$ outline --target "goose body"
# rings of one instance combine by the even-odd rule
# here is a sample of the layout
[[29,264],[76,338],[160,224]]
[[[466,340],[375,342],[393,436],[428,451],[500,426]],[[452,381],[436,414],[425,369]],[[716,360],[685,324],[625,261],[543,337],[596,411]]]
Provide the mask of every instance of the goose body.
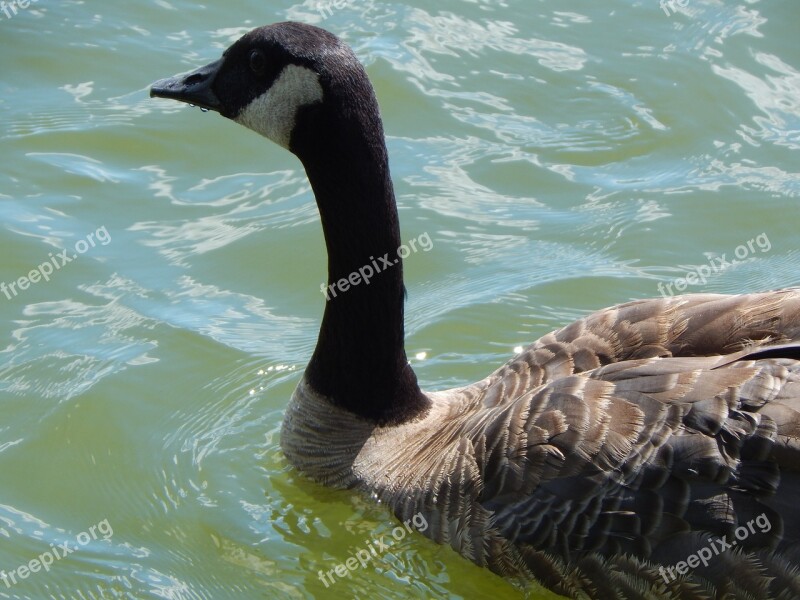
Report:
[[[421,512],[429,524],[424,534],[500,575],[524,581],[534,579],[556,592],[575,598],[800,598],[800,513],[792,504],[800,498],[800,289],[741,295],[700,294],[631,302],[599,311],[541,338],[483,380],[463,388],[427,393],[421,391],[404,351],[402,259],[369,282],[327,299],[317,346],[288,407],[281,434],[282,451],[297,469],[322,484],[361,490],[385,502],[402,522]],[[333,284],[400,246],[399,226],[380,116],[372,87],[352,50],[326,30],[296,23],[281,23],[252,30],[229,48],[220,60],[196,71],[154,83],[150,94],[212,109],[291,150],[303,163],[318,205],[328,252],[328,283]]]

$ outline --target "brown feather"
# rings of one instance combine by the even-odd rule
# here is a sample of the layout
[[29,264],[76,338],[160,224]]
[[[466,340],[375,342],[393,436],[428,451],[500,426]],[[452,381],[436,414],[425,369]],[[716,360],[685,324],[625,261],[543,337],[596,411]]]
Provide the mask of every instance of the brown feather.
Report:
[[[403,519],[421,511],[431,525],[424,534],[504,576],[537,580],[553,590],[574,598],[796,598],[800,592],[800,513],[795,506],[800,487],[800,290],[739,296],[701,295],[633,302],[596,312],[540,339],[481,382],[459,389],[428,394],[434,404],[426,416],[404,424],[380,428],[334,407],[303,382],[294,394],[281,437],[286,456],[301,470],[326,483],[357,488],[376,495]],[[740,543],[668,581],[663,573],[712,544],[719,535]],[[769,532],[754,528],[758,519],[769,521]],[[740,542],[735,532],[748,531]]]

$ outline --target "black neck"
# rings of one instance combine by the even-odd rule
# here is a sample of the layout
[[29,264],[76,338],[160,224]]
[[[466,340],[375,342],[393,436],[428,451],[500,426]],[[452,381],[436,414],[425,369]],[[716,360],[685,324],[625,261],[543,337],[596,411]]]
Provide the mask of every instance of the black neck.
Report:
[[[401,243],[397,209],[389,170],[382,126],[371,87],[360,90],[357,97],[363,102],[359,111],[329,96],[324,104],[308,109],[299,121],[292,136],[292,149],[303,162],[319,208],[328,254],[328,282],[324,314],[316,348],[304,376],[314,389],[354,413],[382,424],[392,424],[411,419],[428,409],[429,401],[419,389],[415,375],[407,360],[404,348],[404,306],[403,265],[397,251]],[[389,259],[390,268],[380,259]]]

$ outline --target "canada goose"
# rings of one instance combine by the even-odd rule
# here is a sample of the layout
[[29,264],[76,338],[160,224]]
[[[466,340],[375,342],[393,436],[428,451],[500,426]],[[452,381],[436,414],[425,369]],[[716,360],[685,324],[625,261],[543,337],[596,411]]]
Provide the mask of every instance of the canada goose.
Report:
[[[287,409],[281,436],[282,451],[296,468],[322,484],[363,490],[388,505],[402,522],[421,512],[429,524],[424,534],[501,575],[521,581],[535,579],[556,592],[575,598],[799,598],[800,590],[800,513],[793,504],[800,499],[800,289],[732,296],[705,294],[637,301],[601,310],[541,338],[481,381],[461,388],[429,393],[421,391],[404,350],[404,296],[402,260],[376,274],[367,285],[355,285],[327,300],[315,351]],[[401,238],[382,125],[375,96],[364,70],[350,48],[326,30],[297,23],[280,23],[252,30],[227,49],[221,59],[191,73],[157,81],[150,95],[178,100],[220,113],[287,148],[301,160],[316,197],[328,252],[328,283],[334,285],[380,257],[396,257]]]

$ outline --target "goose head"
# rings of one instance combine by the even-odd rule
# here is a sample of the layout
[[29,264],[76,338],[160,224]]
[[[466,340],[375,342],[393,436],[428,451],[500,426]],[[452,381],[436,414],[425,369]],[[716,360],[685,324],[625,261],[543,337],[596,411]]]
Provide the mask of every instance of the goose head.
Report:
[[333,34],[320,28],[295,22],[284,22],[257,28],[247,33],[226,50],[220,59],[188,73],[160,80],[152,84],[150,96],[177,100],[218,113],[254,131],[303,158],[305,149],[324,136],[330,136],[337,123],[346,123],[353,114],[352,98],[358,99],[359,120],[366,118],[374,123],[377,113],[373,90],[360,63],[349,47]]

